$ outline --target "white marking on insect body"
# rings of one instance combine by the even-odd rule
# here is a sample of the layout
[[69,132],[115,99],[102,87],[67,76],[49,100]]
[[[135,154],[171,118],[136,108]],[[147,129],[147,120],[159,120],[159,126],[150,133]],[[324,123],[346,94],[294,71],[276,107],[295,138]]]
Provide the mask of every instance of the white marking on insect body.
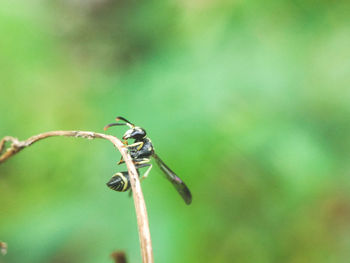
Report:
[[128,185],[128,183],[127,178],[123,175],[121,174],[120,176],[124,182],[124,185],[122,191],[123,192],[127,189]]

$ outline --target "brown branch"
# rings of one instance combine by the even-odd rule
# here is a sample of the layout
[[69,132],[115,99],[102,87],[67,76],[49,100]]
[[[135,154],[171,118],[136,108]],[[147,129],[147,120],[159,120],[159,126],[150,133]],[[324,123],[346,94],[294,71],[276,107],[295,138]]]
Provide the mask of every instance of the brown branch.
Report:
[[126,163],[129,173],[137,219],[139,234],[141,248],[141,252],[143,263],[153,263],[153,254],[150,233],[147,212],[145,203],[139,179],[137,171],[127,150],[122,142],[117,137],[100,133],[84,131],[52,131],[50,132],[42,133],[31,137],[24,141],[20,141],[16,138],[9,136],[4,137],[0,142],[0,154],[2,153],[5,148],[5,142],[11,142],[11,144],[2,155],[0,155],[0,164],[27,147],[40,140],[50,137],[56,136],[79,137],[90,139],[100,138],[110,141],[118,149]]

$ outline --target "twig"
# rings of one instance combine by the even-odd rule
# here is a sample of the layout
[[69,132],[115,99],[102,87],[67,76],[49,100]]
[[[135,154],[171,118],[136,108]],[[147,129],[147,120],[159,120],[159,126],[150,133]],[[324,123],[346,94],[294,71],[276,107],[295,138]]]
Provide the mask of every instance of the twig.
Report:
[[7,149],[0,157],[0,164],[27,147],[40,140],[50,137],[58,136],[79,137],[90,139],[99,138],[109,140],[118,149],[126,163],[129,173],[137,219],[139,234],[141,248],[141,252],[143,263],[153,263],[153,254],[150,233],[147,212],[145,203],[139,179],[136,169],[128,152],[124,145],[117,137],[100,133],[84,131],[52,131],[50,132],[42,133],[31,137],[24,141],[20,141],[16,138],[9,136],[4,137],[0,142],[0,155],[5,148],[5,142],[11,142],[11,145]]

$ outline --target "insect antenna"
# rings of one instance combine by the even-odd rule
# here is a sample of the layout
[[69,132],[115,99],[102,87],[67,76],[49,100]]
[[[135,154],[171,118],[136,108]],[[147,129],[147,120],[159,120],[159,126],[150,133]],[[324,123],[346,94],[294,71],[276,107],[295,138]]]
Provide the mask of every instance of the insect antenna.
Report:
[[125,123],[113,123],[106,125],[104,128],[105,131],[112,126],[117,126],[128,125]]
[[104,130],[106,130],[112,126],[119,126],[126,125],[130,127],[130,128],[134,128],[136,126],[130,122],[126,119],[120,116],[118,116],[117,118],[116,116],[116,121],[120,121],[119,120],[126,122],[124,123],[113,123],[109,124],[104,127]]
[[116,116],[116,121],[117,121],[121,120],[125,122],[127,126],[128,125],[130,128],[134,128],[135,126],[135,125],[126,119],[120,116],[118,116],[117,118]]

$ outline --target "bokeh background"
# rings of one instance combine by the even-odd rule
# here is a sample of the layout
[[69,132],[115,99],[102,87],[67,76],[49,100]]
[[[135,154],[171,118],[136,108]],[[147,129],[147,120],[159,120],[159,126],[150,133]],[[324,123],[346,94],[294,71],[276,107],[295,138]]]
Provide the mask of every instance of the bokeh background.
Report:
[[[103,127],[120,115],[145,128],[162,158],[187,184],[193,193],[193,203],[187,207],[156,166],[143,185],[149,215],[155,262],[291,262],[350,262],[350,26],[348,1],[275,0],[259,1],[229,1],[191,0],[187,1],[83,0],[20,1],[2,0],[0,7],[0,137],[10,135],[23,139],[41,132],[53,130],[87,130],[101,132]],[[54,262],[112,262],[108,255],[115,250],[125,250],[130,262],[141,262],[137,228],[133,202],[126,194],[112,191],[104,185],[116,171],[126,168],[115,166],[120,156],[108,141],[68,138],[52,138],[35,144],[0,166],[0,239],[9,245],[8,254],[0,257],[1,263]],[[108,132],[121,136],[126,129],[119,127]]]

